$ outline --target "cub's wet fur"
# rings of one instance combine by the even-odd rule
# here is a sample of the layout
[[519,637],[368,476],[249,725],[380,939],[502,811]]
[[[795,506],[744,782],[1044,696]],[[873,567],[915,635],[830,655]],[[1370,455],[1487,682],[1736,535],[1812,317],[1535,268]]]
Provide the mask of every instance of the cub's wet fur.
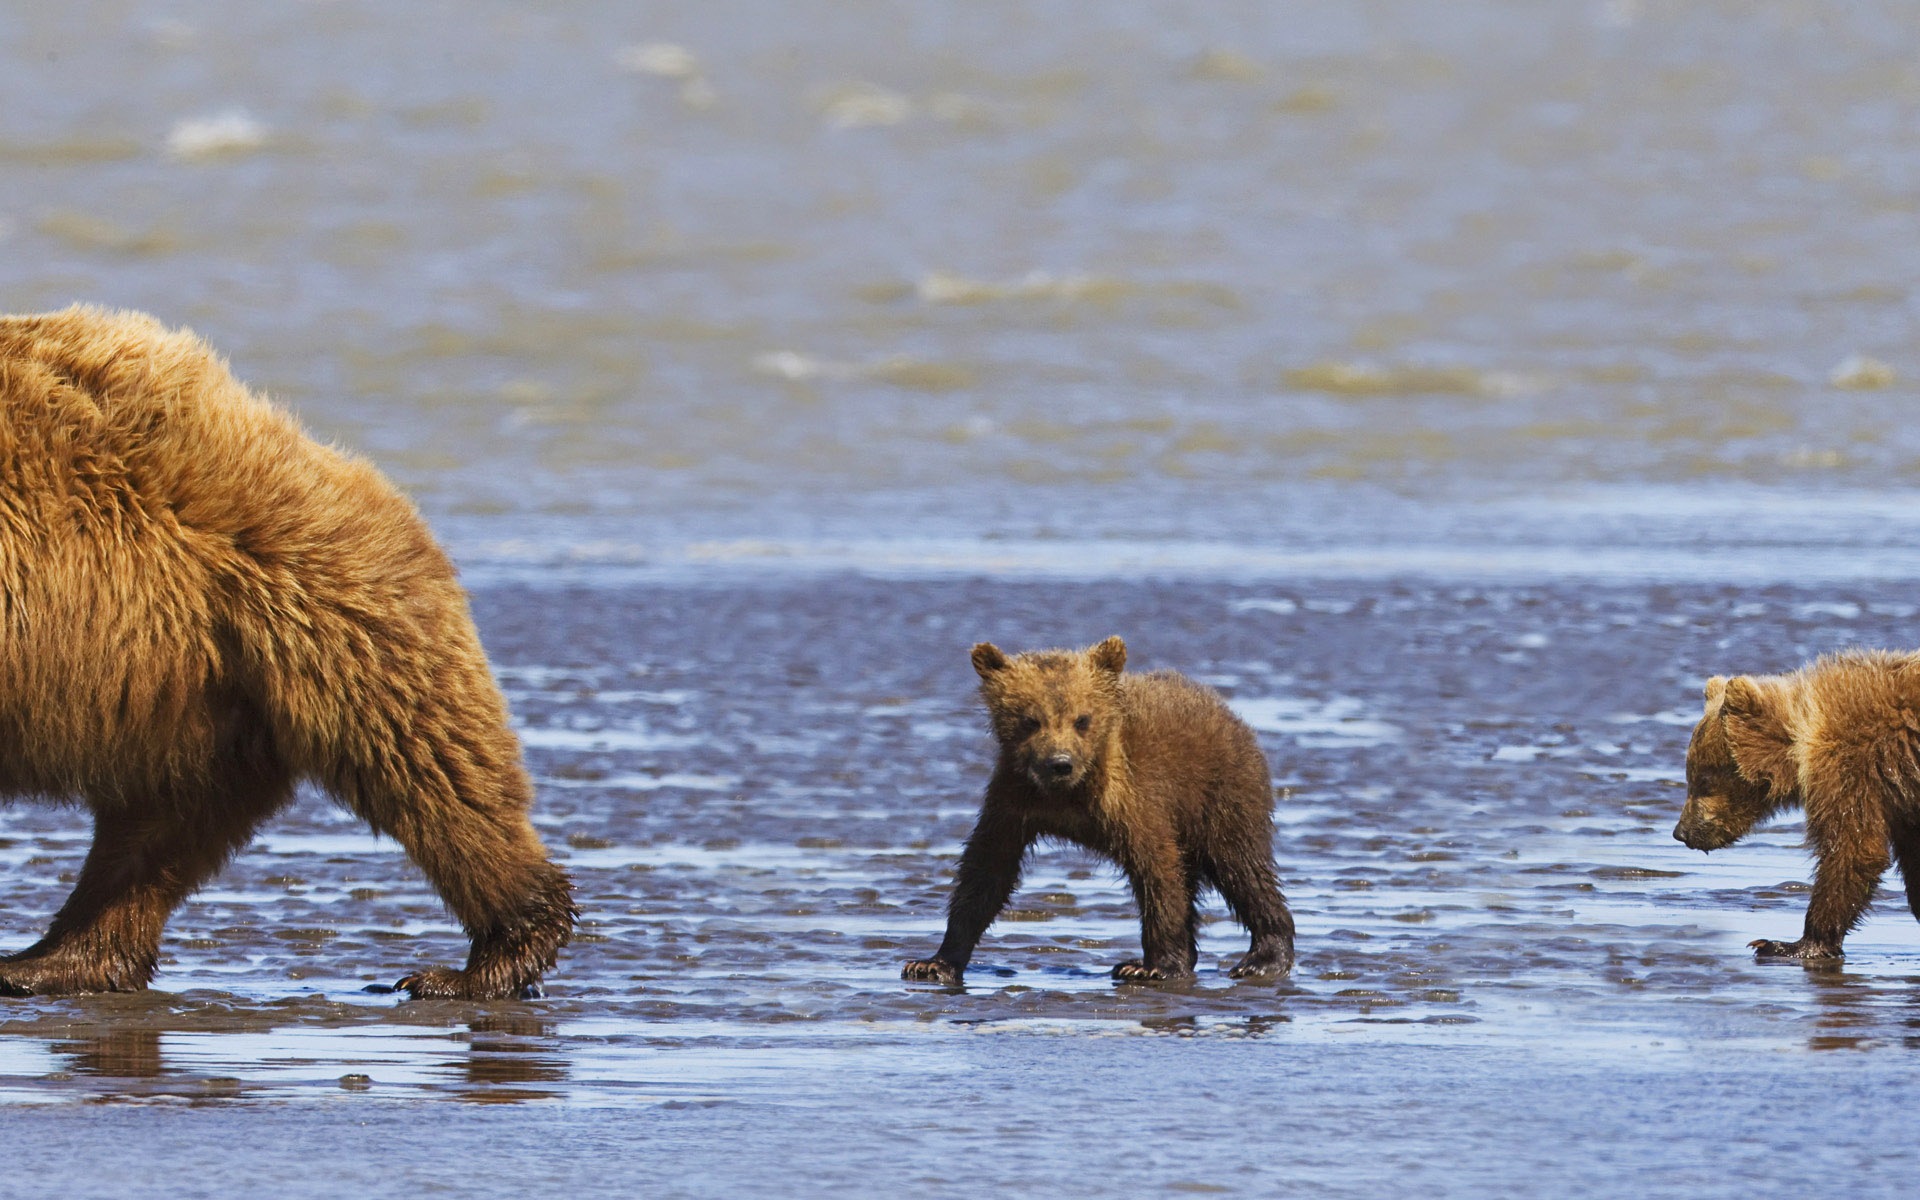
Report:
[[1197,958],[1197,892],[1203,885],[1215,888],[1252,936],[1251,948],[1230,971],[1236,977],[1286,973],[1292,966],[1294,925],[1278,884],[1272,856],[1272,788],[1267,764],[1252,733],[1213,692],[1171,672],[1125,675],[1126,645],[1113,636],[1086,652],[1043,651],[1010,658],[989,642],[974,646],[972,657],[999,750],[980,816],[961,857],[944,940],[934,958],[906,963],[904,979],[959,984],[978,941],[1017,887],[1027,851],[1041,837],[1077,843],[1114,860],[1126,873],[1141,914],[1143,957],[1116,966],[1114,978],[1133,982],[1190,978]]
[[1815,877],[1802,937],[1793,943],[1762,939],[1751,943],[1759,958],[1840,959],[1843,940],[1863,916],[1890,861],[1899,862],[1911,910],[1920,918],[1920,655],[1879,651],[1851,651],[1825,657],[1789,675],[1709,679],[1705,689],[1705,712],[1693,731],[1686,762],[1688,797],[1673,836],[1691,848],[1710,851],[1733,844],[1770,815],[1796,806],[1805,809],[1807,842],[1816,857]]

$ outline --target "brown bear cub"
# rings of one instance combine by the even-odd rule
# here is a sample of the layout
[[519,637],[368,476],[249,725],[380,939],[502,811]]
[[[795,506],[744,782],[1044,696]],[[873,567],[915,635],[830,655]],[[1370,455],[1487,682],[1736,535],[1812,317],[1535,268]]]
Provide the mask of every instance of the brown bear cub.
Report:
[[1730,845],[1775,812],[1798,806],[1805,810],[1807,841],[1817,861],[1803,935],[1796,942],[1753,941],[1758,958],[1840,959],[1843,940],[1863,916],[1892,858],[1900,864],[1910,907],[1920,918],[1920,655],[1873,651],[1851,651],[1825,657],[1789,675],[1709,679],[1705,688],[1705,713],[1693,731],[1686,762],[1688,798],[1673,836],[1691,848],[1708,851]]
[[533,789],[454,572],[412,505],[367,463],[313,442],[289,416],[247,391],[200,340],[139,315],[76,307],[59,313],[0,318],[0,796],[84,801],[94,816],[94,840],[70,896],[38,943],[0,960],[0,993],[18,995],[141,989],[154,975],[164,920],[291,798],[296,780],[310,779],[409,853],[472,938],[466,969],[419,970],[397,984],[415,996],[492,999],[531,992],[569,938],[575,916],[568,879],[548,858],[527,817]]
[[944,940],[934,958],[906,963],[902,978],[958,985],[979,939],[1017,887],[1025,854],[1038,838],[1060,839],[1108,856],[1126,872],[1141,915],[1143,958],[1117,965],[1112,975],[1127,982],[1190,978],[1197,958],[1197,892],[1202,885],[1215,887],[1252,936],[1251,950],[1230,971],[1235,978],[1288,971],[1292,965],[1294,925],[1278,884],[1272,857],[1272,788],[1267,764],[1250,729],[1213,692],[1169,671],[1123,676],[1127,648],[1114,636],[1085,652],[1045,651],[1009,658],[992,644],[975,645],[972,657],[999,750],[980,816],[961,857]]

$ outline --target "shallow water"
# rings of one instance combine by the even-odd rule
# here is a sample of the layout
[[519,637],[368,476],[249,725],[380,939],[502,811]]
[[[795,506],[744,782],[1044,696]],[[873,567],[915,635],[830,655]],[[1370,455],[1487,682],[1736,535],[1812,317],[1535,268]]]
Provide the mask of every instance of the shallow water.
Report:
[[0,13],[4,53],[0,284],[15,309],[87,300],[147,308],[197,328],[323,432],[371,453],[438,514],[530,517],[538,541],[558,518],[602,514],[650,541],[916,531],[1252,542],[1323,527],[1284,516],[1303,481],[1481,498],[1637,482],[1913,488],[1920,443],[1888,405],[1911,396],[1918,209],[1911,199],[1920,35],[1902,3],[1570,1],[1537,4],[979,3],[959,13],[915,0],[853,0],[804,17],[767,3],[384,5],[358,0],[263,8],[209,0],[150,7],[108,0]]
[[[1914,611],[1898,586],[1746,589],[1410,581],[1318,584],[806,578],[742,575],[680,584],[479,588],[474,601],[541,782],[541,830],[576,878],[586,920],[542,1001],[471,1007],[362,991],[464,952],[435,900],[401,856],[317,796],[306,796],[172,920],[157,991],[137,996],[10,1002],[0,1018],[0,1102],[57,1108],[87,1101],[275,1112],[267,1151],[373,1103],[559,1106],[576,1135],[682,1139],[683,1171],[625,1163],[602,1180],[704,1191],[785,1169],[821,1181],[858,1162],[909,1170],[904,1138],[937,1159],[1007,1142],[1036,1155],[1031,1171],[967,1166],[998,1186],[1106,1190],[1077,1136],[1053,1142],[1050,1105],[1096,1123],[1148,1120],[1112,1075],[1127,1070],[1174,1096],[1154,1112],[1207,1147],[1204,1170],[1166,1145],[1135,1168],[1155,1184],[1266,1190],[1283,1174],[1363,1195],[1383,1177],[1362,1164],[1407,1150],[1393,1130],[1474,1141],[1521,1157],[1470,1170],[1401,1167],[1436,1188],[1520,1187],[1519,1161],[1577,1176],[1598,1166],[1590,1148],[1535,1161],[1502,1125],[1530,1103],[1586,1105],[1622,1089],[1682,1110],[1792,1078],[1823,1120],[1838,1120],[1860,1079],[1905,1092],[1881,1067],[1829,1068],[1830,1051],[1891,1069],[1920,1041],[1920,929],[1897,894],[1885,894],[1836,969],[1754,964],[1746,940],[1797,933],[1808,867],[1791,822],[1708,858],[1670,839],[1698,678],[1713,670],[1767,670],[1841,644],[1895,642]],[[970,639],[1049,645],[1108,628],[1128,631],[1135,665],[1178,665],[1220,688],[1258,730],[1277,778],[1277,860],[1300,926],[1300,964],[1284,984],[1228,981],[1243,936],[1214,902],[1191,987],[1116,987],[1106,972],[1137,945],[1137,916],[1113,870],[1073,849],[1042,850],[960,991],[902,984],[899,964],[936,946],[957,846],[970,825],[990,752],[971,692]],[[19,807],[6,814],[2,897],[22,940],[57,903],[86,845],[71,814]],[[1284,1122],[1341,1120],[1344,1157],[1308,1140],[1279,1151],[1219,1140],[1219,1108],[1258,1107],[1247,1127],[1279,1135],[1267,1088],[1285,1088]],[[1832,1148],[1833,1126],[1783,1133],[1800,1171]],[[730,1162],[711,1135],[779,1144],[781,1159]],[[1772,1156],[1728,1159],[1727,1186],[1780,1178]],[[1639,1164],[1635,1186],[1700,1190],[1704,1177]],[[1618,1135],[1650,1152],[1667,1133],[1617,1113]],[[1487,1109],[1484,1125],[1453,1109],[1462,1087]],[[819,1123],[824,1141],[792,1140],[792,1121]]]
[[[1783,669],[1832,647],[1920,643],[1920,443],[1903,418],[1914,395],[1920,26],[1895,2],[1218,3],[440,4],[102,3],[0,9],[0,292],[15,311],[94,300],[193,325],[320,434],[370,456],[410,491],[458,559],[540,783],[539,823],[578,880],[586,922],[541,1001],[468,1008],[365,991],[465,948],[398,850],[308,794],[173,919],[154,993],[0,1006],[0,1087],[21,1168],[71,1194],[118,1194],[129,1175],[174,1194],[458,1191],[474,1161],[533,1190],[587,1194],[1240,1192],[1538,1194],[1616,1180],[1634,1194],[1739,1194],[1844,1180],[1861,1195],[1902,1189],[1920,1002],[1920,931],[1893,883],[1834,970],[1755,965],[1744,942],[1798,931],[1808,867],[1790,821],[1708,859],[1671,841],[1685,738],[1705,674]],[[1301,929],[1299,970],[1281,987],[1223,978],[1241,935],[1216,907],[1191,988],[1115,989],[1105,972],[1135,946],[1136,918],[1112,870],[1067,849],[1042,852],[962,993],[901,984],[898,964],[937,945],[944,894],[986,772],[967,645],[1085,644],[1121,632],[1140,666],[1181,668],[1219,687],[1259,732],[1276,774],[1277,856]],[[87,846],[79,813],[19,806],[0,813],[0,934],[23,945],[57,907]]]

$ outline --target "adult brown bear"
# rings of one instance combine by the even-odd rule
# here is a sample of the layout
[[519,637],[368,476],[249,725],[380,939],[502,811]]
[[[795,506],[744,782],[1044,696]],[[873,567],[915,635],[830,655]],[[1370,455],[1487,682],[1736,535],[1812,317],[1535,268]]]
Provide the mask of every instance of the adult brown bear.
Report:
[[571,934],[574,912],[568,878],[550,862],[528,819],[531,785],[455,574],[412,505],[368,464],[312,441],[288,415],[248,392],[201,341],[142,315],[76,307],[59,313],[0,318],[0,794],[84,801],[95,816],[94,842],[70,897],[38,944],[0,960],[0,993],[19,994],[141,989],[153,978],[164,920],[290,798],[296,780],[311,779],[408,852],[473,941],[466,968],[418,971],[398,984],[416,997],[499,998],[533,990]]

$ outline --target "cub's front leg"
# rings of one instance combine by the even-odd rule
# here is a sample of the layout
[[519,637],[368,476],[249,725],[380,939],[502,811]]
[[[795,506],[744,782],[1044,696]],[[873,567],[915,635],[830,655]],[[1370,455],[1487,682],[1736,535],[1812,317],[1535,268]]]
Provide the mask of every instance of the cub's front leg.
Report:
[[1802,938],[1791,943],[1759,938],[1749,944],[1759,959],[1788,959],[1806,962],[1843,959],[1842,944],[1847,934],[1856,926],[1870,904],[1881,877],[1889,865],[1890,855],[1880,845],[1866,851],[1823,835],[1828,831],[1811,829],[1818,861]]
[[1031,841],[1018,819],[998,811],[990,794],[988,804],[964,848],[948,907],[948,927],[940,948],[931,959],[908,961],[901,972],[904,980],[957,986],[963,982],[965,969],[982,934],[1002,910],[1018,884],[1025,854]]
[[1141,919],[1142,959],[1124,961],[1112,970],[1114,980],[1137,983],[1186,980],[1192,978],[1197,957],[1197,919],[1194,884],[1179,868],[1178,860],[1172,855],[1129,855],[1127,868]]

